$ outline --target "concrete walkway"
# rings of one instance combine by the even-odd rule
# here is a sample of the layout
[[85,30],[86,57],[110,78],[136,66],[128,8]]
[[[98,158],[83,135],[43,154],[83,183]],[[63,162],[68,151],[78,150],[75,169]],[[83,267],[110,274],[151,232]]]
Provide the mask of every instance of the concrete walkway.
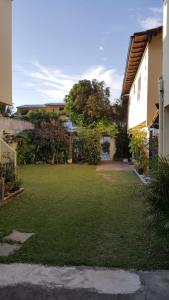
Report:
[[114,162],[102,162],[96,167],[96,171],[100,171],[98,172],[104,171],[102,172],[107,171],[125,171],[129,172],[132,171],[132,166],[130,166],[130,165],[126,163],[113,161]]
[[0,264],[0,299],[3,300],[52,300],[56,299],[61,300],[109,300],[113,299],[118,300],[168,300],[169,298],[169,272],[165,271],[161,272],[131,272],[120,270],[97,268],[69,267],[47,267],[38,265],[18,264],[4,265]]

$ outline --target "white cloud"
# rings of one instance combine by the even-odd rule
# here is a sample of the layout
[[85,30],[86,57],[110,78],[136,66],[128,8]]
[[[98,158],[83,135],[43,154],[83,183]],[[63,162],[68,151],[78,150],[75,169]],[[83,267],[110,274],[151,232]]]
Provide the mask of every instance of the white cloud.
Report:
[[104,47],[100,45],[99,47],[99,51],[102,51],[100,52],[104,51]]
[[160,7],[153,7],[149,8],[150,11],[156,14],[163,14],[163,7],[162,6]]
[[143,30],[146,30],[158,27],[162,25],[162,21],[161,18],[157,17],[148,17],[144,19],[140,19],[139,22],[140,25]]
[[28,83],[27,86],[34,87],[35,91],[39,93],[40,95],[44,97],[44,101],[59,101],[63,100],[66,94],[68,94],[73,85],[80,80],[87,79],[91,80],[96,79],[100,81],[105,81],[106,86],[110,87],[111,93],[111,100],[120,96],[121,87],[122,83],[123,75],[119,74],[116,69],[108,69],[101,65],[89,68],[85,71],[79,75],[75,74],[69,75],[58,69],[47,67],[36,62],[34,65],[34,71],[26,74],[31,78],[31,82]]
[[139,18],[138,22],[139,22],[140,25],[143,30],[146,30],[158,27],[162,25],[162,19],[163,11],[162,7],[152,7],[148,9],[151,11],[152,15],[148,17],[143,17]]

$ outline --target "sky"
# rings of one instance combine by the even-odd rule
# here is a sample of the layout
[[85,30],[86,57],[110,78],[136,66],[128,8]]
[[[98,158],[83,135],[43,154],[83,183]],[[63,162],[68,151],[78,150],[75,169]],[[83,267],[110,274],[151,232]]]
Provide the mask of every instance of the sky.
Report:
[[105,81],[106,86],[110,87],[112,102],[120,96],[125,67],[130,36],[135,32],[141,31],[162,25],[162,0],[65,0],[13,0],[13,100],[14,106],[29,104],[42,104],[50,102],[62,102],[74,84],[80,80],[85,79],[97,79],[100,81]]

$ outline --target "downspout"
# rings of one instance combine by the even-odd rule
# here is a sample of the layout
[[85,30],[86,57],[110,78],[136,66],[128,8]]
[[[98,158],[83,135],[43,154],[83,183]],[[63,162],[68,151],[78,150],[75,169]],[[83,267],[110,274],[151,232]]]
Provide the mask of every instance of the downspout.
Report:
[[164,81],[162,75],[159,79],[158,83],[159,95],[159,155],[163,155],[164,151],[163,147],[164,141]]

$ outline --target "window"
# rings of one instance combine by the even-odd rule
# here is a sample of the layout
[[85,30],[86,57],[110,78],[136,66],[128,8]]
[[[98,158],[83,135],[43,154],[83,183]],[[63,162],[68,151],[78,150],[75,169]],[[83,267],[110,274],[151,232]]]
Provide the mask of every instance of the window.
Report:
[[137,101],[141,100],[140,99],[141,93],[141,75],[138,80],[138,88],[137,97]]

